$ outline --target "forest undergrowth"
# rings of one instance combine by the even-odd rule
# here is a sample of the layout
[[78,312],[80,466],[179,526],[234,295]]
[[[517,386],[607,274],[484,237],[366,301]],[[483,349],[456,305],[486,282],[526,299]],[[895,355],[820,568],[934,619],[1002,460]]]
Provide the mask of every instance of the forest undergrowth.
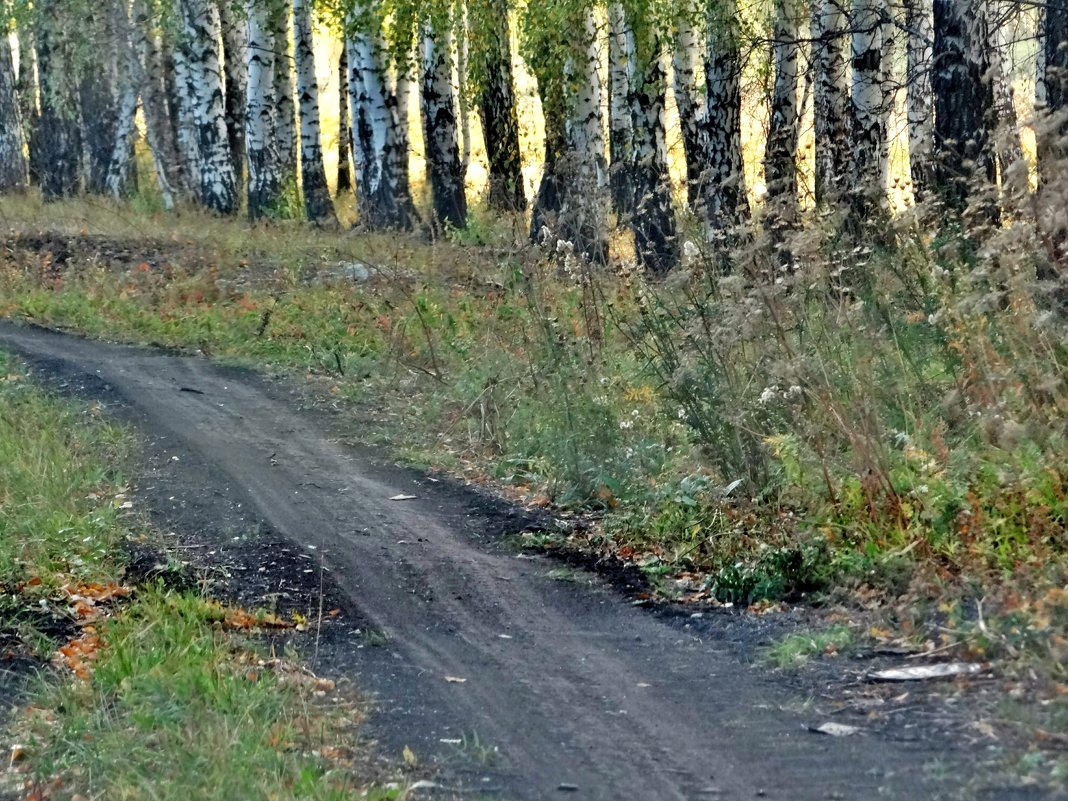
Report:
[[[640,566],[662,598],[763,608],[795,600],[865,610],[863,635],[999,663],[1037,677],[1052,695],[1068,692],[1068,538],[1065,533],[1068,325],[1046,246],[1027,219],[965,230],[938,224],[938,210],[920,208],[857,228],[838,216],[813,213],[804,226],[775,236],[739,231],[713,249],[685,243],[684,265],[661,283],[648,281],[615,242],[614,268],[591,269],[561,244],[553,253],[509,244],[515,237],[479,217],[445,241],[313,232],[283,223],[253,228],[189,213],[163,218],[74,201],[41,209],[23,201],[0,201],[2,215],[14,229],[66,229],[70,252],[9,244],[0,263],[0,313],[99,336],[199,350],[212,357],[302,371],[329,396],[360,409],[358,437],[387,440],[414,461],[493,483],[523,502],[553,506],[596,524],[578,527],[557,545],[617,557]],[[116,259],[108,249],[158,225],[151,257]]]

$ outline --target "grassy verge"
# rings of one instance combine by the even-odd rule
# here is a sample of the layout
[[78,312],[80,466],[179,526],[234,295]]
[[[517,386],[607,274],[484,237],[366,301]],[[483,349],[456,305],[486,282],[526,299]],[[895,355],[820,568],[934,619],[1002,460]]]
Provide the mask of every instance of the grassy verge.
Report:
[[124,432],[102,421],[92,407],[55,401],[35,387],[12,361],[0,356],[0,627],[6,659],[51,659],[55,668],[38,681],[25,711],[8,724],[20,745],[11,752],[19,770],[5,778],[36,800],[83,797],[185,799],[277,798],[290,799],[393,798],[399,791],[377,790],[359,775],[367,756],[355,747],[360,707],[336,692],[333,682],[312,678],[289,662],[259,655],[253,616],[237,614],[199,596],[171,592],[160,586],[136,588],[123,585],[123,544],[135,533],[121,479],[112,466],[125,462],[131,446]]
[[[1043,247],[1025,225],[985,233],[983,242],[914,217],[854,237],[830,221],[814,222],[775,250],[757,234],[729,253],[688,248],[687,264],[665,284],[650,284],[623,262],[614,273],[592,271],[562,253],[548,259],[523,248],[420,244],[414,240],[300,235],[270,265],[250,266],[234,242],[283,236],[286,227],[259,229],[187,216],[165,223],[191,231],[172,251],[149,262],[122,265],[99,253],[59,266],[47,252],[13,250],[0,264],[0,311],[107,337],[162,343],[303,372],[328,393],[360,404],[376,431],[420,461],[496,481],[522,499],[599,513],[603,521],[576,544],[636,562],[670,597],[738,604],[823,595],[878,605],[897,635],[979,658],[994,656],[1034,667],[1053,685],[1068,680],[1060,654],[1068,631],[1068,544],[1064,532],[1068,501],[1064,419],[1068,406],[1068,328],[1048,287],[1037,280]],[[193,239],[211,254],[202,268],[186,257]],[[351,258],[375,269],[338,273],[337,260]]]

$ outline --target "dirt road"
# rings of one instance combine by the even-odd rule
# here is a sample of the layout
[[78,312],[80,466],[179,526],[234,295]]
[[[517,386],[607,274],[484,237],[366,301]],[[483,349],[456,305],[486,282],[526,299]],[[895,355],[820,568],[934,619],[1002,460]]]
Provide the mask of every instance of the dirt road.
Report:
[[319,657],[377,699],[372,729],[390,749],[408,745],[421,759],[445,764],[445,782],[461,783],[467,796],[518,799],[779,799],[783,801],[937,798],[929,763],[954,759],[952,754],[932,754],[925,740],[912,743],[866,734],[838,738],[812,734],[803,727],[824,722],[822,712],[766,680],[764,669],[746,664],[711,634],[686,620],[648,613],[595,581],[562,574],[553,560],[525,556],[502,544],[499,533],[525,525],[522,514],[487,507],[484,501],[453,486],[393,467],[339,444],[323,415],[302,410],[297,394],[252,374],[162,352],[103,344],[0,322],[0,346],[22,355],[39,372],[75,391],[102,399],[144,431],[150,452],[142,489],[164,521],[192,532],[212,530],[218,548],[200,556],[225,562],[260,595],[315,592],[325,564],[326,604],[340,604],[349,623],[322,634]]

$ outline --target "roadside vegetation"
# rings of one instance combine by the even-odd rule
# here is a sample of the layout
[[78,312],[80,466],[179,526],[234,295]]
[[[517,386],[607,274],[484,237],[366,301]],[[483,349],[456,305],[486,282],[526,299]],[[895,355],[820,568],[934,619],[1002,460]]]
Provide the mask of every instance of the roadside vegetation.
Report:
[[[460,232],[450,242],[427,245],[412,239],[317,234],[313,243],[285,225],[250,229],[189,213],[162,223],[175,228],[145,262],[116,252],[112,240],[72,235],[61,265],[49,245],[10,246],[0,273],[0,312],[105,337],[156,343],[302,372],[320,391],[361,408],[361,438],[371,428],[417,461],[499,484],[521,500],[594,516],[598,524],[573,534],[568,545],[639,564],[664,597],[735,604],[804,599],[841,600],[881,610],[878,622],[895,636],[979,658],[1020,660],[1058,687],[1063,685],[1068,611],[1064,464],[1065,326],[1052,288],[1034,279],[1043,249],[1024,223],[988,231],[981,245],[964,234],[932,237],[924,220],[908,214],[845,249],[831,222],[799,233],[777,248],[759,237],[730,250],[731,272],[722,273],[722,257],[689,246],[686,265],[662,284],[649,281],[622,258],[616,271],[593,270],[565,251],[548,254],[524,247],[471,246]],[[154,219],[123,210],[121,225],[151,230]],[[22,202],[2,209],[8,220],[35,213]],[[79,205],[53,207],[76,220]],[[99,214],[92,230],[110,232]]]
[[[359,775],[367,754],[354,746],[362,707],[337,692],[332,682],[311,676],[289,659],[268,658],[255,632],[267,618],[221,605],[199,594],[171,591],[159,583],[133,587],[123,559],[131,538],[144,536],[116,465],[127,464],[132,445],[126,433],[103,420],[96,407],[53,400],[36,387],[17,363],[0,356],[0,643],[4,661],[23,670],[21,708],[8,713],[7,726],[16,740],[0,788],[20,792],[26,799],[105,798],[213,799],[256,798],[298,799],[395,798],[399,791],[377,790]],[[35,678],[30,671],[51,661],[51,667]]]

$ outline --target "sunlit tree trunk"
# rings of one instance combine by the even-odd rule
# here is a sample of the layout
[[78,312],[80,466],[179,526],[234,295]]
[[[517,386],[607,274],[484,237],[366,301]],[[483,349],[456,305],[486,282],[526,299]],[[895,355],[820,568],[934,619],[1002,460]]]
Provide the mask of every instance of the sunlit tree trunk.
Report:
[[847,50],[848,45],[849,17],[844,4],[848,0],[816,0],[813,4],[812,24],[814,83],[815,196],[818,203],[832,203],[841,197],[846,186],[850,156],[851,115]]
[[209,0],[182,0],[181,4],[184,32],[189,48],[189,68],[192,73],[200,160],[200,203],[208,209],[220,214],[233,214],[238,206],[237,189],[229,147],[223,90],[223,78],[220,60],[220,23],[217,5]]
[[[118,103],[118,71],[123,65],[123,57],[115,58],[115,46],[105,59],[100,46],[86,50],[83,44],[77,58],[79,64],[67,78],[77,81],[78,103],[82,141],[84,150],[83,164],[85,189],[92,194],[105,194],[107,179],[117,128],[120,123]],[[91,41],[115,43],[118,38],[110,23],[109,13],[117,2],[113,1],[94,5],[80,20],[82,34]]]
[[28,177],[28,167],[24,150],[24,137],[17,93],[13,58],[9,41],[6,36],[0,36],[0,192],[6,192],[26,185]]
[[339,105],[339,120],[337,146],[338,163],[336,181],[336,191],[339,193],[353,189],[350,156],[351,126],[348,107],[349,103],[347,48],[342,47],[339,58],[338,67]]
[[247,22],[234,6],[234,0],[217,0],[221,18],[225,83],[225,102],[227,127],[234,174],[238,184],[242,181],[245,171],[245,116],[247,105],[246,91],[247,87]]
[[742,65],[738,35],[738,15],[735,0],[718,0],[709,11],[705,63],[706,98],[703,122],[705,151],[700,165],[701,179],[700,206],[708,224],[714,230],[721,230],[732,226],[749,215],[741,143],[741,79]]
[[472,42],[471,47],[470,70],[480,114],[489,170],[488,202],[491,207],[507,211],[520,211],[526,206],[513,73],[508,5],[506,0],[472,0],[469,12]]
[[466,224],[467,209],[464,188],[464,171],[458,147],[456,105],[452,79],[452,38],[445,11],[424,20],[422,63],[423,73],[422,96],[422,108],[428,176],[431,184],[434,221],[438,227],[463,228]]
[[297,83],[299,103],[301,147],[301,183],[305,213],[308,220],[319,225],[337,224],[337,219],[327,186],[321,142],[321,129],[315,63],[310,0],[293,0],[293,14],[295,34],[295,50],[297,62]]
[[357,202],[362,224],[372,228],[411,228],[417,220],[408,182],[407,159],[407,128],[401,123],[396,94],[392,93],[386,63],[386,53],[376,9],[361,5],[348,20],[349,35],[346,40],[349,70],[350,113],[352,129],[353,160],[355,169]]
[[278,160],[277,170],[285,178],[296,177],[298,166],[298,140],[295,102],[294,60],[291,48],[291,8],[288,0],[271,0],[273,7],[268,15],[274,52],[273,65],[273,122],[274,154]]
[[993,184],[995,175],[991,131],[993,101],[984,0],[934,0],[934,38],[932,86],[935,100],[934,152],[935,179],[939,192],[950,207],[963,211],[974,193]]
[[154,28],[154,21],[145,0],[134,0],[131,10],[131,33],[141,72],[141,100],[145,123],[147,140],[152,153],[158,183],[164,207],[169,210],[174,207],[176,197],[183,188],[180,162],[175,135],[175,125],[171,113],[165,82],[165,62],[160,40]]
[[931,0],[905,0],[905,23],[907,30],[906,57],[906,104],[908,131],[910,172],[914,197],[918,200],[923,200],[931,185],[932,178],[934,138],[934,100],[931,81],[932,59],[933,25]]
[[634,179],[634,124],[630,103],[630,74],[633,57],[633,40],[628,31],[626,16],[622,2],[612,2],[608,7],[609,31],[609,155],[610,161],[609,182],[613,206],[621,220],[628,220],[633,209],[635,196]]
[[764,162],[768,204],[775,212],[771,215],[773,223],[794,218],[798,204],[797,190],[798,96],[799,58],[797,16],[794,0],[776,0],[773,33],[773,51],[774,79],[771,103],[771,116]]
[[687,200],[692,209],[700,206],[702,170],[702,151],[705,147],[702,128],[702,107],[697,86],[697,62],[699,50],[698,14],[695,0],[681,0],[675,23],[673,55],[672,60],[674,83],[673,85],[686,167]]
[[29,181],[33,183],[36,177],[34,164],[40,159],[35,159],[34,151],[36,144],[31,134],[39,117],[38,91],[39,85],[36,46],[33,25],[24,24],[16,27],[18,46],[20,55],[19,59],[16,89],[22,126],[22,136],[27,148],[27,164]]
[[537,243],[551,244],[555,233],[557,220],[562,204],[562,163],[566,156],[567,145],[566,122],[566,104],[561,80],[548,69],[538,72],[542,66],[535,61],[531,65],[535,69],[545,128],[542,174],[538,189],[532,204],[531,225],[531,240]]
[[884,194],[888,159],[887,121],[891,103],[888,96],[883,59],[887,29],[885,18],[887,10],[881,0],[854,0],[852,24],[853,29],[852,40],[853,72],[852,78],[853,126],[851,141],[853,152],[852,187],[864,203],[874,202]]
[[264,0],[246,0],[247,36],[245,137],[248,174],[248,191],[247,208],[250,219],[257,220],[268,214],[277,207],[281,191],[282,177],[279,172],[279,160],[275,153],[274,130],[275,109],[274,96],[274,45],[269,26],[269,10]]
[[990,7],[993,18],[989,27],[991,40],[988,47],[991,66],[993,101],[995,147],[1002,187],[1006,194],[1018,201],[1024,197],[1028,190],[1028,178],[1016,109],[1012,81],[1013,48],[1016,40],[1014,34],[1019,18],[1019,7],[1014,0],[994,0]]

